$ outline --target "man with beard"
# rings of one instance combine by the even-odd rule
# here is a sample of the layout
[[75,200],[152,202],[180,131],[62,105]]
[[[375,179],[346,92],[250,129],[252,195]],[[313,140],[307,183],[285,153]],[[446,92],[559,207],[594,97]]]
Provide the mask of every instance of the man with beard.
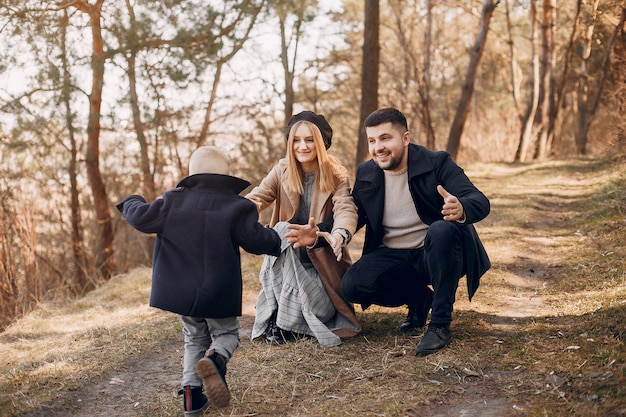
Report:
[[350,267],[343,278],[341,286],[342,294],[347,301],[360,304],[364,310],[373,304],[389,307],[408,305],[408,315],[398,330],[407,333],[424,327],[431,307],[432,311],[428,327],[416,348],[416,355],[426,355],[439,351],[448,345],[451,339],[450,324],[459,279],[466,274],[470,301],[479,284],[479,279],[490,267],[490,261],[473,225],[487,216],[490,210],[490,203],[484,194],[476,188],[447,152],[435,152],[410,142],[410,134],[405,116],[398,109],[382,108],[369,115],[364,122],[371,160],[358,165],[353,195],[358,211],[358,227],[367,226],[362,257]]

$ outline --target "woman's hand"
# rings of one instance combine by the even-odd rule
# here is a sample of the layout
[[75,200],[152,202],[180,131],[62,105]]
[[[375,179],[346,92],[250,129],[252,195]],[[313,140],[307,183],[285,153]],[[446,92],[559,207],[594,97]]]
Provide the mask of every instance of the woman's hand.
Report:
[[316,233],[318,237],[323,237],[327,242],[333,250],[334,255],[335,255],[338,262],[342,259],[343,253],[342,249],[343,249],[344,238],[341,234],[336,232],[331,234],[331,233],[319,231]]
[[343,254],[342,247],[343,249],[344,237],[339,233],[320,232],[313,217],[311,217],[307,225],[290,224],[286,227],[291,230],[285,234],[288,242],[293,244],[294,249],[302,247],[313,246],[316,244],[318,237],[324,238],[331,248],[338,261],[342,259]]
[[317,240],[316,232],[319,232],[315,221],[313,217],[311,217],[307,225],[290,224],[286,227],[291,230],[285,234],[285,236],[289,243],[293,243],[293,247],[297,249],[301,247],[311,246],[315,244]]

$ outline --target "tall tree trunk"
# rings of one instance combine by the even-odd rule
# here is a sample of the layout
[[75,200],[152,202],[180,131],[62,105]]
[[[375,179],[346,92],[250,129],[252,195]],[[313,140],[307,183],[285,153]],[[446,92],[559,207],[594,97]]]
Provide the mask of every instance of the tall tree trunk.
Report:
[[71,79],[67,59],[66,36],[66,30],[69,23],[69,17],[66,9],[61,24],[61,54],[63,77],[62,98],[65,109],[65,121],[70,143],[70,157],[68,171],[70,183],[70,213],[72,249],[74,262],[74,278],[67,283],[71,292],[76,295],[81,294],[85,291],[94,288],[88,279],[89,275],[83,244],[84,237],[83,234],[81,210],[77,178],[78,174],[78,150],[75,135],[73,111],[71,105]]
[[540,120],[540,131],[538,137],[538,143],[536,159],[543,160],[548,156],[549,148],[548,149],[549,128],[551,124],[550,118],[553,113],[554,104],[554,39],[555,21],[554,16],[556,12],[555,0],[543,0],[541,33],[542,33],[541,85],[540,90],[541,91]]
[[604,84],[606,81],[609,64],[609,60],[612,54],[612,51],[615,41],[621,33],[623,37],[624,28],[626,21],[626,7],[623,7],[621,13],[620,19],[616,25],[609,41],[606,45],[602,62],[600,66],[601,74],[596,91],[589,110],[590,118],[593,118],[598,108],[603,90]]
[[284,123],[285,127],[293,114],[293,108],[295,101],[295,91],[294,87],[295,71],[295,63],[298,51],[299,43],[301,36],[302,15],[298,15],[294,27],[292,35],[294,39],[293,52],[293,59],[290,60],[289,51],[289,41],[287,37],[286,25],[287,13],[279,13],[279,28],[281,40],[281,61],[283,68],[285,87]]
[[[390,0],[388,4],[392,10],[394,23],[397,31],[396,36],[402,53],[396,55],[398,62],[403,62],[403,88],[408,89],[415,84],[419,100],[409,99],[408,93],[402,102],[396,103],[403,106],[404,110],[412,115],[421,115],[420,121],[425,137],[424,144],[433,150],[435,146],[435,135],[430,110],[430,95],[429,91],[430,75],[430,56],[432,24],[432,4],[429,0],[427,15],[427,28],[424,37],[424,54],[420,56],[413,44],[413,22],[405,23],[407,5],[405,0]],[[412,138],[418,138],[415,134]]]
[[525,114],[522,119],[522,128],[520,134],[520,138],[517,151],[515,157],[515,161],[522,162],[526,161],[530,146],[533,139],[533,129],[535,117],[539,102],[540,84],[539,77],[540,79],[539,58],[536,45],[537,31],[537,21],[535,0],[530,0],[531,40],[531,71],[532,75],[530,95]]
[[149,153],[149,146],[146,137],[140,109],[139,101],[137,91],[136,68],[136,56],[138,48],[138,37],[136,20],[134,10],[129,0],[126,0],[126,5],[130,20],[130,40],[129,38],[130,47],[127,58],[130,103],[132,111],[134,128],[140,148],[140,163],[143,179],[143,196],[149,201],[153,201],[156,197],[156,189],[154,181],[154,175],[151,168]]
[[281,45],[281,61],[283,66],[285,87],[284,122],[285,126],[293,114],[293,107],[295,99],[294,85],[293,87],[294,77],[293,70],[289,62],[289,58],[286,38],[285,21],[280,21]]
[[104,81],[105,58],[101,24],[101,9],[104,0],[97,0],[93,6],[86,1],[77,1],[70,4],[83,12],[88,13],[92,36],[92,84],[90,96],[89,116],[87,128],[87,140],[86,163],[87,173],[94,201],[98,233],[96,267],[102,277],[107,280],[112,276],[114,270],[113,253],[113,233],[112,224],[105,185],[99,167],[99,141],[102,94]]
[[[142,174],[142,182],[143,186],[142,195],[149,201],[155,201],[157,194],[154,179],[154,172],[151,167],[149,144],[145,132],[144,125],[141,113],[137,88],[136,65],[136,58],[139,46],[136,18],[133,5],[131,4],[130,0],[126,0],[126,7],[129,14],[130,25],[129,42],[129,50],[126,57],[127,65],[127,73],[129,84],[129,97],[133,120],[133,124],[140,150],[140,167]],[[151,249],[154,245],[155,236],[149,236],[144,243],[147,253],[151,253]],[[155,159],[154,163],[155,167],[157,163]]]
[[433,7],[432,0],[427,0],[427,22],[424,40],[424,54],[422,78],[422,85],[423,91],[421,95],[422,103],[421,107],[423,123],[426,134],[426,148],[435,149],[436,145],[436,140],[430,107],[431,99],[430,93],[431,81],[430,67],[431,63],[431,58],[433,17],[432,13]]
[[[587,83],[588,75],[586,71],[586,63],[590,56],[593,33],[593,23],[588,27],[583,58],[580,82],[585,84],[583,91],[579,85],[579,125],[576,137],[576,141],[579,153],[585,156],[588,132],[598,107],[607,75],[609,60],[615,39],[623,30],[626,19],[626,7],[624,7],[619,20],[605,49],[601,66],[601,73],[595,93],[592,98],[586,99],[589,94]],[[593,4],[593,19],[595,22],[599,0],[595,0]],[[581,102],[580,92],[585,91],[585,100]]]
[[380,13],[379,0],[365,0],[364,7],[364,36],[362,66],[361,93],[360,116],[357,144],[356,165],[366,160],[369,154],[368,149],[368,143],[364,126],[364,122],[368,115],[377,109],[378,105],[378,84],[380,57],[379,34],[379,25]]
[[480,25],[476,39],[471,51],[470,61],[468,67],[463,85],[462,94],[448,138],[447,150],[453,158],[457,157],[460,146],[460,142],[463,131],[464,125],[468,115],[474,90],[475,81],[478,67],[485,45],[491,17],[495,8],[499,4],[499,0],[484,0],[482,10]]
[[557,120],[558,120],[560,109],[564,99],[566,82],[576,37],[578,30],[578,26],[580,19],[580,15],[582,3],[583,0],[577,0],[575,15],[573,21],[573,25],[563,60],[563,69],[560,80],[555,92],[555,104],[553,108],[553,113],[550,117],[550,123],[548,127],[548,151],[550,151],[554,140]]
[[149,145],[145,134],[144,125],[142,120],[137,91],[136,68],[136,50],[130,50],[127,59],[130,103],[132,111],[134,128],[136,133],[137,140],[140,147],[140,163],[143,180],[143,196],[149,201],[153,201],[156,197],[156,189],[154,181],[154,175],[151,166],[149,154]]
[[593,0],[591,18],[591,22],[587,27],[583,34],[584,43],[582,46],[583,50],[581,56],[581,61],[579,75],[577,96],[578,106],[578,127],[576,133],[576,144],[578,152],[583,156],[586,152],[587,131],[590,125],[589,114],[587,107],[589,91],[589,86],[588,82],[589,76],[587,64],[591,54],[593,34],[597,17],[597,12],[599,0]]
[[506,19],[508,40],[510,55],[510,66],[511,88],[513,98],[514,106],[517,111],[520,121],[522,120],[522,114],[520,106],[520,78],[517,73],[521,72],[519,67],[515,45],[513,40],[509,6],[508,0],[505,0],[505,13]]
[[217,63],[214,73],[214,76],[212,86],[208,101],[206,105],[204,121],[196,144],[197,147],[204,145],[208,145],[207,139],[209,135],[212,116],[212,111],[217,95],[217,91],[220,80],[223,67],[225,61],[219,60]]

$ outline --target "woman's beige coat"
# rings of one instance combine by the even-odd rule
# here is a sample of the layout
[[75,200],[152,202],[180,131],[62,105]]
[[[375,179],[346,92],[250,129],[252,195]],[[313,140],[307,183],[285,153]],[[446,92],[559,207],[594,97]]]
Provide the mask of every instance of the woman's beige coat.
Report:
[[[325,245],[311,249],[307,248],[307,252],[315,268],[318,272],[329,296],[338,312],[348,319],[358,329],[340,329],[333,331],[340,337],[349,337],[358,334],[361,328],[355,316],[353,306],[342,298],[340,294],[340,283],[343,275],[352,262],[347,247],[343,247],[343,255],[341,261],[337,261],[331,247]],[[352,199],[348,173],[344,167],[340,165],[341,173],[336,179],[336,190],[334,194],[321,191],[317,182],[313,192],[309,217],[313,217],[317,224],[333,218],[333,229],[342,228],[346,230],[351,234],[355,233],[357,222],[357,209]],[[259,185],[252,190],[246,197],[256,203],[260,212],[275,202],[275,204],[270,223],[272,227],[279,222],[283,221],[292,222],[297,215],[300,202],[300,194],[292,191],[286,187],[287,170],[287,159],[282,159],[272,169]]]

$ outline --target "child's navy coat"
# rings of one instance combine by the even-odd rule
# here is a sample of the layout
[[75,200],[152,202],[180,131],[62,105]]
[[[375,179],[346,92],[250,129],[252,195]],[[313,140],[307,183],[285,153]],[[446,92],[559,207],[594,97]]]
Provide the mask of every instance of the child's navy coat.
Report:
[[259,224],[256,204],[238,194],[250,185],[247,181],[232,176],[217,174],[196,174],[184,178],[175,189],[167,191],[163,197],[149,204],[142,196],[134,195],[128,197],[118,204],[117,208],[130,225],[141,232],[156,234],[153,256],[153,273],[150,306],[187,316],[210,318],[222,318],[240,316],[242,311],[242,281],[240,255],[240,247],[253,254],[268,254],[276,256],[280,254],[280,238],[275,231]]

